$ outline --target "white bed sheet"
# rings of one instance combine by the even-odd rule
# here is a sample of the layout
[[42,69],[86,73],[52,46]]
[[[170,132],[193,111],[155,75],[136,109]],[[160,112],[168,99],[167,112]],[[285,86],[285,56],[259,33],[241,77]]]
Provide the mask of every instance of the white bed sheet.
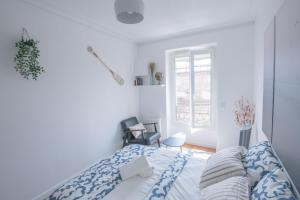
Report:
[[185,167],[181,173],[177,178],[171,189],[168,194],[165,200],[201,200],[200,189],[199,184],[201,179],[201,175],[204,168],[206,164],[206,159],[198,158],[190,158]]
[[[155,183],[159,178],[163,172],[176,156],[177,152],[172,151],[161,148],[154,155],[149,158],[149,162],[154,168],[154,172],[151,176],[147,178],[143,178],[138,176],[131,178],[121,183],[111,192],[103,200],[142,200],[146,198]],[[170,190],[165,199],[168,200],[197,200],[201,199],[199,185],[201,174],[203,170],[206,163],[206,159],[196,158],[191,157],[183,169],[181,173],[173,184]]]

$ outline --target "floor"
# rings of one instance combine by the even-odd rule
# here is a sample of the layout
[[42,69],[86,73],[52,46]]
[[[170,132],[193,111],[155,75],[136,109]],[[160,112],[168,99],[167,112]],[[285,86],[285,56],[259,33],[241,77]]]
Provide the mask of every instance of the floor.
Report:
[[[189,154],[193,157],[196,158],[208,159],[211,155],[212,153],[216,152],[216,150],[212,148],[209,148],[195,145],[189,144],[184,144],[182,148],[182,153]],[[168,149],[175,151],[180,152],[180,148],[178,147],[168,147],[164,145],[163,146]]]
[[184,144],[183,147],[183,149],[190,149],[198,151],[204,151],[212,153],[215,153],[216,151],[216,149],[212,148],[205,147],[189,144]]

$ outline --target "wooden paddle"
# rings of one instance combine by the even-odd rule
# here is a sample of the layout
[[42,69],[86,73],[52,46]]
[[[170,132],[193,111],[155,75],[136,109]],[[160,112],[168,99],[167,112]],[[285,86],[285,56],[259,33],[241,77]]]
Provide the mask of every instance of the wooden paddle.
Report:
[[95,52],[91,46],[88,46],[87,49],[87,51],[94,55],[106,68],[112,75],[115,80],[115,82],[116,80],[118,84],[123,85],[124,85],[125,81],[124,80],[120,75],[115,72],[107,65],[106,64]]

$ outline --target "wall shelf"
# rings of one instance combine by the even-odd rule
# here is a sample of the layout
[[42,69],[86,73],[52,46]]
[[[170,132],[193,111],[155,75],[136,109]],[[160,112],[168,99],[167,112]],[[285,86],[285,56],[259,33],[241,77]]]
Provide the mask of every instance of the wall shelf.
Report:
[[135,87],[163,87],[167,86],[164,84],[160,84],[162,85],[135,85]]

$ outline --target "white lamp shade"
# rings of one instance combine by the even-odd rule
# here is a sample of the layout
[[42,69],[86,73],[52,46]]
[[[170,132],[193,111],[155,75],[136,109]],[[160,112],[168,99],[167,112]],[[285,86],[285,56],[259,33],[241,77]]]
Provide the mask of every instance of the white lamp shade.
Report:
[[117,19],[121,22],[127,24],[135,24],[141,22],[144,18],[143,13],[144,15],[144,5],[143,0],[115,0],[115,11]]

